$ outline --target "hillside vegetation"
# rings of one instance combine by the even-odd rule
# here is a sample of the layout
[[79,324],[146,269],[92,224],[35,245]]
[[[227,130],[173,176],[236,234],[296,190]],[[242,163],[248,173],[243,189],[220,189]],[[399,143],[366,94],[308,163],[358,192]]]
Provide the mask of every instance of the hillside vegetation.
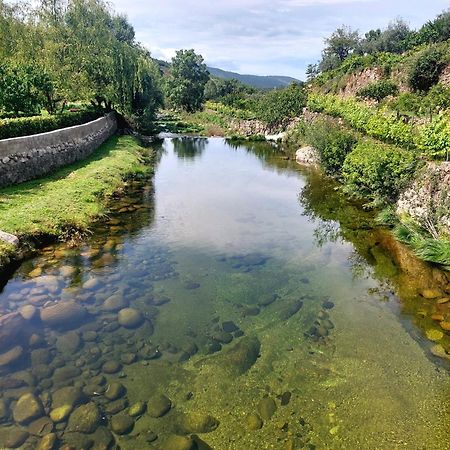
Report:
[[373,205],[386,208],[380,215],[380,223],[393,227],[395,235],[402,241],[412,246],[421,258],[447,266],[450,266],[450,230],[448,216],[450,201],[445,184],[450,146],[450,11],[446,11],[417,30],[411,30],[403,20],[395,20],[385,29],[370,30],[362,36],[350,27],[341,27],[326,39],[321,61],[308,67],[308,96],[307,107],[314,119],[301,123],[288,139],[296,145],[311,145],[317,149],[323,170],[340,179],[348,193],[370,199]]

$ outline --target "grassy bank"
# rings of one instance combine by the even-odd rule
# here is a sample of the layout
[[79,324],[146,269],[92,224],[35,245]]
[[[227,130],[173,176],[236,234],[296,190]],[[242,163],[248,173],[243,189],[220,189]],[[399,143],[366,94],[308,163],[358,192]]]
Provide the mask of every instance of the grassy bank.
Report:
[[[111,138],[98,149],[89,159],[66,167],[45,178],[35,180],[0,190],[0,230],[17,235],[22,242],[29,242],[38,237],[44,237],[67,239],[78,233],[88,230],[93,221],[105,214],[105,208],[109,196],[124,187],[126,179],[145,176],[149,171],[149,167],[145,160],[143,149],[134,138],[128,136]],[[0,263],[12,254],[11,247],[0,242]]]

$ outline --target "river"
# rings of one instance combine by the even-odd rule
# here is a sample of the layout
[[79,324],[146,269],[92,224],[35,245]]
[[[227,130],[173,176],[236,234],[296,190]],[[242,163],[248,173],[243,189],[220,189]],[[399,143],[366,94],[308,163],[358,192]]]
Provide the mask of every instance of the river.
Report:
[[[34,449],[43,435],[54,432],[55,448],[108,448],[114,441],[124,449],[387,449],[448,449],[450,440],[450,386],[447,362],[430,351],[450,349],[450,337],[430,318],[435,313],[450,314],[444,291],[446,275],[418,261],[392,240],[388,231],[376,227],[373,214],[339,192],[335,182],[285,159],[271,144],[233,144],[221,138],[167,138],[157,145],[156,173],[152,183],[133,182],[124,197],[112,200],[110,216],[96,226],[81,247],[62,244],[45,247],[37,256],[22,263],[4,283],[0,296],[0,311],[5,315],[23,311],[11,339],[1,336],[0,373],[0,440]],[[443,291],[426,300],[419,293],[427,287]]]

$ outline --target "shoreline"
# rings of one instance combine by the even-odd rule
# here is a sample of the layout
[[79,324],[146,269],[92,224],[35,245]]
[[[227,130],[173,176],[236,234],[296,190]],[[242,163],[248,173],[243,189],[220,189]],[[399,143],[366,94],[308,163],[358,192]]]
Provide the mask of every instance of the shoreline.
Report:
[[87,159],[64,167],[46,177],[23,183],[0,190],[0,230],[18,237],[19,241],[15,246],[0,240],[0,275],[7,272],[8,268],[30,256],[41,247],[60,239],[68,241],[79,238],[89,230],[90,226],[106,215],[108,203],[112,196],[125,189],[129,179],[147,177],[153,173],[152,154],[145,155],[146,150],[134,136],[112,136]]

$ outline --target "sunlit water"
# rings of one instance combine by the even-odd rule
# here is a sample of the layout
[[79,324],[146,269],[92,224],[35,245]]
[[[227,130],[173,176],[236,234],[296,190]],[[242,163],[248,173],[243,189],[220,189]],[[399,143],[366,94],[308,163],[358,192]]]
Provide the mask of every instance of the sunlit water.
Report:
[[[82,247],[52,246],[17,269],[0,294],[0,309],[15,325],[0,333],[0,422],[0,448],[13,444],[35,449],[41,437],[53,431],[57,436],[56,448],[107,448],[116,444],[125,449],[260,449],[449,449],[449,381],[445,357],[450,339],[430,318],[433,313],[448,314],[448,303],[439,306],[418,296],[418,289],[447,283],[445,276],[413,260],[407,270],[390,253],[389,233],[374,228],[373,217],[335,191],[335,183],[284,160],[270,144],[232,145],[221,139],[167,139],[159,146],[154,183],[133,183],[125,199],[112,202],[110,218],[98,226]],[[15,405],[18,398],[28,391],[40,396],[44,408],[29,417]],[[438,341],[445,358],[434,358],[429,349]],[[425,338],[428,329],[440,333],[431,341]],[[130,420],[129,407],[134,406],[138,413]],[[36,405],[25,405],[25,411],[33,411]]]

